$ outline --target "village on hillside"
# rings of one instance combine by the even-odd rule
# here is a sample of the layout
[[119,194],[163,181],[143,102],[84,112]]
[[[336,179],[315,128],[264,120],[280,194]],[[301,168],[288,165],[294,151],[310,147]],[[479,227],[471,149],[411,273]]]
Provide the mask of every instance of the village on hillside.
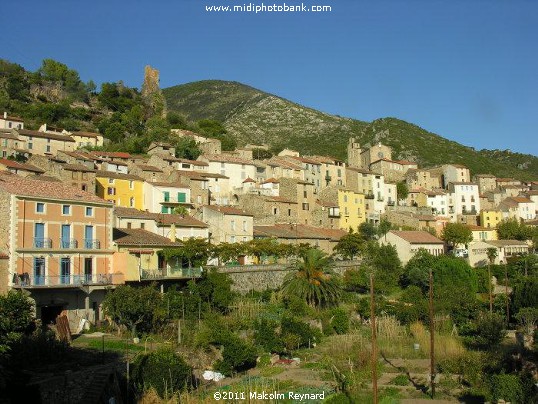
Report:
[[[199,268],[192,268],[188,260],[169,259],[161,252],[200,239],[215,245],[246,244],[265,239],[288,246],[312,245],[331,255],[340,239],[351,232],[359,232],[364,223],[376,229],[382,223],[390,223],[377,242],[394,246],[402,263],[406,264],[417,251],[424,249],[436,256],[448,253],[464,258],[474,267],[489,264],[488,249],[495,248],[495,263],[502,263],[512,256],[530,252],[531,245],[529,241],[500,240],[496,228],[501,222],[514,219],[529,226],[537,226],[538,183],[485,175],[472,175],[465,166],[450,163],[426,169],[411,161],[393,160],[390,147],[382,144],[362,145],[349,138],[347,161],[319,155],[305,156],[299,151],[286,149],[268,159],[256,159],[256,151],[269,149],[267,145],[247,145],[232,151],[222,151],[220,141],[185,130],[172,129],[173,136],[193,138],[203,154],[196,160],[176,158],[174,146],[154,141],[144,155],[98,151],[106,141],[100,133],[71,132],[44,124],[37,130],[26,130],[23,119],[4,113],[0,118],[0,270],[2,291],[25,288],[36,302],[37,316],[45,323],[52,321],[61,313],[67,314],[71,328],[75,329],[82,318],[93,323],[103,318],[101,304],[107,289],[117,285],[190,278],[199,275]],[[285,257],[249,253],[238,251],[209,259],[208,264],[244,266],[285,262]],[[456,223],[465,225],[472,233],[472,242],[452,243],[443,235],[445,226]]]

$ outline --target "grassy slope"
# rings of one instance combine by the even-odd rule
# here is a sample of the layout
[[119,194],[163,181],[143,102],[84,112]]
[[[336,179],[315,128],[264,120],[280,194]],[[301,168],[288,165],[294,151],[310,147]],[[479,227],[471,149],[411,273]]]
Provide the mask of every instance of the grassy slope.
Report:
[[417,126],[395,118],[383,118],[370,123],[326,114],[291,102],[236,82],[213,81],[196,82],[163,89],[169,109],[183,114],[188,120],[213,119],[221,121],[232,135],[242,144],[251,143],[267,143],[272,146],[294,148],[305,154],[315,154],[330,155],[345,159],[348,138],[354,136],[363,144],[372,144],[380,141],[393,147],[393,158],[407,158],[415,160],[422,166],[427,167],[445,163],[461,163],[469,167],[473,174],[482,173],[489,173],[504,177],[516,177],[522,179],[538,178],[538,157],[505,151],[477,151],[429,132]]

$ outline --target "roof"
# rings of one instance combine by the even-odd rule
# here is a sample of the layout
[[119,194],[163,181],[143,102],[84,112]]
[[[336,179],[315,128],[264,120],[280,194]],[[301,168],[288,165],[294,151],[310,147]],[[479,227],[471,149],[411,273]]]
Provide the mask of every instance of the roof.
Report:
[[140,229],[113,228],[113,240],[117,245],[130,246],[143,246],[168,247],[181,246],[181,243],[171,241],[167,238],[145,230]]
[[410,161],[406,160],[397,160],[396,162],[402,165],[417,165],[417,163],[415,162]]
[[488,228],[480,226],[474,225],[467,225],[467,227],[471,229],[473,231],[494,231],[497,229],[493,228]]
[[252,161],[247,159],[229,155],[223,154],[218,155],[212,154],[205,154],[201,156],[200,155],[200,159],[207,159],[208,161],[217,162],[221,162],[234,164],[238,164],[253,165]]
[[282,197],[278,196],[269,196],[265,198],[266,201],[270,201],[283,203],[296,204],[299,202]]
[[0,138],[7,139],[15,140],[20,141],[25,141],[20,139],[10,130],[8,131],[4,131],[0,130]]
[[163,214],[153,213],[132,208],[120,207],[115,207],[114,212],[115,216],[119,218],[131,218],[153,220],[157,222],[157,225],[162,225],[164,226],[174,224],[179,227],[195,227],[204,228],[208,227],[206,224],[190,216],[183,217],[179,215],[171,214]]
[[165,161],[170,161],[175,162],[186,163],[198,166],[208,166],[208,163],[203,161],[193,160],[178,158],[177,158],[173,156],[159,156]]
[[91,154],[101,157],[118,158],[125,159],[129,159],[133,157],[132,155],[126,152],[114,152],[96,151],[92,151]]
[[286,157],[294,159],[307,164],[319,165],[323,164],[321,162],[313,159],[299,156],[286,156]]
[[238,209],[234,207],[228,206],[210,205],[206,205],[203,207],[214,211],[219,212],[225,215],[229,215],[248,216],[254,216],[251,214],[246,212],[246,211]]
[[25,178],[13,174],[0,172],[0,189],[13,195],[34,197],[46,199],[50,198],[53,199],[66,200],[80,202],[90,202],[110,205],[110,203],[99,197],[93,194],[79,189],[61,182],[41,181],[43,180]]
[[279,183],[280,181],[274,178],[270,178],[266,180],[261,183],[261,184],[272,183]]
[[20,163],[12,160],[6,159],[0,159],[0,164],[1,164],[7,167],[17,170],[21,170],[39,173],[45,173],[45,171],[33,165],[24,163]]
[[478,174],[476,175],[475,176],[475,177],[482,178],[497,178],[494,175],[490,174]]
[[221,174],[216,173],[202,172],[198,172],[202,177],[207,178],[217,178],[228,179],[230,178],[226,176]]
[[312,159],[319,162],[320,163],[329,164],[333,164],[337,161],[343,161],[333,157],[325,156],[314,155],[312,156],[308,156],[308,158]]
[[164,172],[159,168],[151,165],[139,164],[135,165],[135,166],[143,171],[158,172]]
[[264,161],[264,163],[270,166],[274,166],[283,167],[289,169],[298,170],[302,170],[302,165],[300,165],[288,160],[287,158],[276,156],[278,157],[272,157],[271,159]]
[[89,132],[81,131],[76,131],[78,132],[74,132],[70,135],[72,136],[89,137],[97,139],[100,135],[102,138],[102,135],[98,133]]
[[116,179],[125,180],[129,180],[144,181],[144,179],[135,175],[131,174],[126,174],[107,171],[102,170],[98,170],[97,172],[96,170],[96,177],[112,178]]
[[88,153],[76,151],[59,151],[62,153],[71,157],[82,160],[86,161],[90,161],[92,162],[94,161],[94,157],[89,155]]
[[149,184],[154,185],[152,186],[162,187],[181,188],[188,188],[190,187],[178,181],[174,182],[170,182],[152,181],[145,181]]
[[22,118],[14,116],[9,116],[9,115],[4,118],[4,115],[0,115],[0,119],[13,121],[24,122],[24,120]]
[[463,165],[459,164],[449,163],[451,164],[445,164],[448,166],[452,166],[458,168],[467,169],[467,167]]
[[523,197],[508,197],[501,201],[500,205],[502,205],[507,206],[505,205],[514,206],[518,205],[521,203],[534,203],[533,201],[527,198]]
[[346,169],[347,170],[359,173],[375,175],[381,175],[383,174],[376,173],[366,169],[351,167],[347,166]]
[[333,207],[339,207],[338,203],[334,202],[325,201],[323,200],[316,200],[316,203],[321,206],[324,207],[330,208]]
[[190,179],[191,180],[205,181],[209,181],[208,179],[204,177],[201,173],[194,171],[180,170],[176,170],[180,177],[185,177]]
[[479,185],[473,182],[450,182],[450,184],[455,185],[472,185],[477,186]]
[[87,166],[80,164],[62,164],[62,168],[66,170],[72,171],[89,172],[95,172],[96,170],[92,168],[88,168]]
[[242,182],[245,183],[256,183],[256,181],[249,177],[248,177]]
[[254,237],[273,237],[287,239],[321,239],[334,241],[338,241],[343,236],[347,234],[346,231],[339,229],[330,229],[290,223],[291,224],[278,224],[270,226],[254,226]]
[[513,240],[494,240],[490,241],[487,241],[487,243],[497,247],[518,246],[523,246],[528,247],[528,245],[525,241]]
[[444,244],[444,242],[436,237],[425,231],[396,231],[392,230],[388,232],[412,244]]
[[42,132],[38,131],[23,129],[17,129],[17,131],[20,135],[32,137],[43,138],[67,142],[75,142],[75,140],[70,137],[71,136],[58,134]]

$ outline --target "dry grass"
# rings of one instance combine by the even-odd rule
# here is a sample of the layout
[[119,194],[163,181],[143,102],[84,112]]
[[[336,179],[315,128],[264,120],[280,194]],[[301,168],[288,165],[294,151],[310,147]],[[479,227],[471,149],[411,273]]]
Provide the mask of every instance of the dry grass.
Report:
[[259,315],[265,308],[266,304],[258,301],[251,300],[245,299],[241,299],[243,300],[238,300],[236,304],[230,307],[230,312],[229,316],[233,321],[252,320],[256,319]]
[[[449,359],[462,355],[466,352],[460,340],[455,336],[435,333],[435,355],[438,360]],[[410,329],[416,342],[420,344],[420,348],[423,353],[429,354],[430,348],[430,333],[422,323],[417,322],[410,325]]]

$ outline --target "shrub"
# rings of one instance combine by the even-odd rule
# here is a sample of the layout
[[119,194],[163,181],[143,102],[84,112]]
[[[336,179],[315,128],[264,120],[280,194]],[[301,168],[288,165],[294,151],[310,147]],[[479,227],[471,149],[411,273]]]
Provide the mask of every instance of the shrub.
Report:
[[292,340],[296,341],[295,348],[299,348],[308,347],[317,342],[321,339],[321,332],[318,330],[313,328],[308,324],[294,317],[288,317],[284,316],[281,321],[281,336],[284,341],[293,339],[289,335],[297,336]]
[[405,386],[409,384],[409,380],[407,376],[402,374],[396,376],[390,383],[394,385],[401,386]]
[[495,313],[482,313],[474,323],[474,331],[470,341],[471,344],[481,349],[490,349],[500,344],[504,338],[506,333],[505,328],[505,323],[503,317]]
[[492,398],[494,401],[503,400],[513,403],[524,403],[524,395],[522,383],[517,375],[502,374],[498,375],[493,375],[490,380],[490,386]]
[[333,315],[331,321],[331,326],[337,334],[344,334],[348,332],[350,324],[349,323],[349,315],[343,308],[338,308],[333,311]]
[[283,352],[283,344],[278,335],[277,332],[278,323],[265,319],[260,319],[255,323],[254,330],[254,338],[255,344],[262,347],[266,350],[272,353],[279,353]]
[[168,398],[176,392],[188,388],[192,385],[192,369],[179,355],[168,349],[161,349],[150,353],[139,355],[135,360],[133,364],[131,376],[133,385],[136,391],[140,393],[152,388],[163,398]]
[[236,372],[244,371],[256,366],[256,360],[257,356],[254,347],[246,343],[236,335],[231,333],[225,333],[221,341],[222,349],[222,359],[217,361],[214,366],[215,370],[229,376]]

